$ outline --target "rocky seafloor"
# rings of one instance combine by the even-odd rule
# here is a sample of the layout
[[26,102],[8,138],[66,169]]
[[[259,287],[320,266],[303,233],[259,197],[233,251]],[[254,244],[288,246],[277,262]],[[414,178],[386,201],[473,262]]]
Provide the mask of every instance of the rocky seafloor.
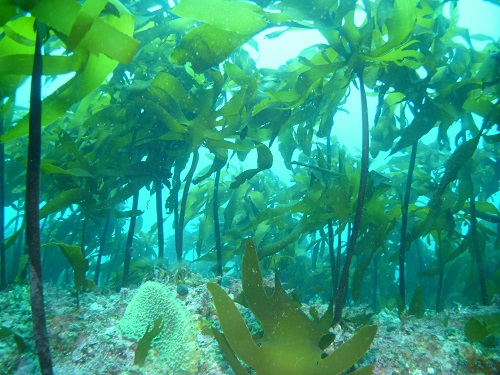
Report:
[[[375,363],[374,374],[394,375],[399,374],[423,375],[454,374],[500,374],[500,343],[498,338],[492,338],[485,343],[471,343],[465,338],[464,328],[466,321],[472,316],[498,313],[500,309],[500,297],[496,296],[490,306],[461,306],[457,303],[455,307],[441,312],[426,311],[424,318],[420,319],[410,316],[400,319],[396,311],[383,310],[371,318],[371,323],[378,326],[377,335],[368,353],[359,361],[360,365]],[[68,288],[45,285],[46,314],[55,375],[125,374],[130,375],[178,374],[165,368],[153,346],[143,366],[134,365],[134,353],[137,343],[123,337],[117,326],[137,287],[116,291],[103,288],[90,291],[80,295],[78,310],[74,291]],[[27,347],[21,354],[13,334],[0,338],[0,374],[26,375],[39,374],[33,339],[28,285],[10,285],[0,293],[0,325],[22,338]],[[178,296],[188,308],[198,332],[197,341],[199,354],[198,375],[234,374],[207,328],[218,319],[202,277],[192,274],[186,280],[187,296]],[[356,329],[348,324],[334,330],[336,337],[333,348],[349,338]],[[246,320],[253,330],[257,329],[258,324],[247,309],[241,308]],[[228,282],[230,294],[235,295],[240,287],[240,280],[234,279]],[[320,312],[327,307],[318,301],[311,304]],[[165,283],[174,293],[177,287],[166,279]],[[346,308],[345,314],[353,313],[353,309]],[[310,306],[304,304],[303,309],[308,310]],[[360,312],[364,307],[357,307]]]

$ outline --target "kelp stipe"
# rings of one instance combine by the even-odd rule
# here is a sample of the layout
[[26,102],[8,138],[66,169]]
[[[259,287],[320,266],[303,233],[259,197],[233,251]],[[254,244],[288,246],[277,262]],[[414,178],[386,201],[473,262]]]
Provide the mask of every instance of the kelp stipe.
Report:
[[[340,346],[330,355],[325,357],[324,349],[332,342],[330,333],[306,316],[298,306],[289,297],[277,277],[275,279],[275,290],[269,297],[263,286],[262,274],[258,262],[258,256],[253,240],[248,238],[243,258],[242,271],[243,290],[249,307],[262,324],[264,329],[262,342],[259,347],[255,342],[235,304],[219,285],[211,282],[206,285],[213,297],[223,334],[214,329],[214,334],[233,369],[237,375],[249,374],[247,370],[240,364],[239,359],[254,369],[258,375],[284,374],[293,375],[309,374],[313,375],[330,374],[338,374],[350,368],[368,351],[377,331],[377,326],[364,326],[349,340]],[[373,364],[357,370],[356,374],[372,374]],[[331,338],[325,341],[325,336]]]

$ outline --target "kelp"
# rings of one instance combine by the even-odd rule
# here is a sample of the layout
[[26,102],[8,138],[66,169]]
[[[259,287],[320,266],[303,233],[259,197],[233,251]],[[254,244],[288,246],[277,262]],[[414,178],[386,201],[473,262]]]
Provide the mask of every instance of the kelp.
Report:
[[53,375],[53,369],[51,352],[46,322],[43,287],[40,228],[40,173],[42,134],[41,128],[42,116],[42,71],[43,67],[42,54],[42,44],[47,32],[46,26],[36,20],[35,25],[36,38],[30,89],[30,99],[29,104],[30,110],[28,120],[29,130],[26,173],[25,209],[26,239],[27,252],[29,257],[29,271],[30,301],[36,350],[41,373],[45,375]]
[[[320,325],[309,319],[287,294],[276,275],[274,291],[269,296],[263,285],[262,275],[258,262],[257,252],[252,240],[248,238],[243,258],[242,269],[242,284],[248,306],[263,326],[264,332],[261,344],[256,344],[237,308],[234,303],[217,283],[208,283],[207,287],[212,295],[224,336],[215,332],[215,336],[234,370],[238,374],[248,374],[237,358],[250,366],[260,375],[281,373],[294,374],[339,374],[352,366],[365,354],[374,338],[377,330],[377,326],[364,326],[350,339],[337,348],[331,355],[325,356],[323,351],[332,343],[331,335]],[[368,374],[372,372],[373,364],[353,372],[357,374]]]
[[[330,300],[340,272],[360,196],[360,159],[344,150],[341,138],[329,138],[332,131],[360,126],[338,116],[347,110],[356,89],[378,98],[374,124],[370,130],[370,157],[377,160],[367,178],[357,241],[351,241],[354,252],[348,274],[349,297],[343,302],[370,303],[375,310],[395,307],[395,294],[405,295],[407,287],[423,283],[426,300],[436,296],[436,308],[445,307],[448,291],[472,302],[478,301],[480,283],[475,266],[480,257],[496,266],[499,257],[491,250],[499,247],[497,208],[491,201],[498,190],[497,135],[493,126],[498,123],[498,46],[486,36],[471,36],[459,26],[455,2],[387,0],[373,1],[316,1],[314,8],[307,2],[295,0],[247,2],[186,0],[151,12],[142,0],[130,6],[130,10],[98,0],[86,2],[67,20],[50,20],[51,34],[46,43],[45,76],[73,71],[80,81],[89,63],[98,70],[100,58],[110,74],[111,58],[87,43],[92,33],[135,16],[138,24],[134,37],[142,42],[129,66],[119,65],[105,84],[82,101],[73,103],[77,96],[56,92],[59,99],[69,98],[53,114],[57,120],[45,128],[42,165],[42,216],[45,220],[43,233],[49,241],[66,244],[83,243],[82,219],[86,224],[86,253],[91,254],[105,239],[102,223],[106,217],[115,234],[107,239],[101,284],[114,272],[113,286],[120,286],[126,218],[142,216],[142,210],[131,210],[125,203],[138,192],[156,194],[158,211],[164,209],[178,221],[185,205],[185,225],[175,224],[176,237],[186,227],[184,245],[177,248],[178,260],[183,262],[191,249],[198,261],[221,262],[220,270],[238,272],[244,233],[254,238],[264,270],[274,260],[288,286],[308,297],[313,294]],[[0,21],[4,21],[4,37],[0,42],[0,92],[9,97],[23,81],[32,58],[34,17],[13,7],[11,1],[0,1]],[[258,68],[252,54],[260,51],[252,36],[280,23],[284,27],[267,37],[272,38],[296,29],[318,30],[326,40],[308,48],[278,69]],[[11,204],[17,218],[7,224],[14,234],[6,240],[8,265],[21,249],[24,175],[20,170],[25,161],[24,139],[6,143],[6,206]],[[134,231],[139,261],[130,263],[130,282],[138,282],[153,269],[154,250],[167,217],[159,215],[149,231]],[[192,152],[208,155],[209,164],[184,181]],[[418,287],[408,308],[402,298],[400,311],[418,316],[423,313],[422,292]],[[498,293],[498,277],[485,272],[486,294]],[[270,169],[280,158],[291,173],[288,181]],[[226,353],[234,352],[228,332],[215,335]],[[124,32],[112,32],[130,48],[134,44],[131,26]],[[44,267],[59,275],[68,266],[63,257],[60,263]],[[325,335],[312,345],[319,354],[332,337]],[[408,162],[411,145],[416,167],[410,178]],[[470,44],[477,39],[489,44],[482,50],[473,50]],[[228,356],[237,373],[244,367],[236,356]],[[477,117],[489,118],[481,132],[474,122]],[[213,246],[219,235],[223,248],[219,257]],[[75,3],[47,2],[71,10]],[[224,214],[224,223],[217,235],[215,222]],[[166,203],[159,193],[165,187],[171,191]],[[397,281],[382,276],[399,272],[401,277]],[[332,323],[332,309],[320,320]],[[456,282],[458,276],[470,274],[466,283]],[[126,60],[128,55],[111,51],[116,58]],[[217,198],[213,192],[219,177]],[[55,56],[57,50],[70,53]]]
[[173,51],[172,58],[179,64],[190,63],[194,71],[199,73],[225,60],[228,55],[247,41],[253,36],[264,29],[288,18],[276,13],[267,13],[255,4],[244,2],[238,2],[223,0],[218,0],[207,3],[201,0],[187,0],[177,5],[172,11],[176,15],[204,22],[204,24],[191,29],[181,40],[179,44]]
[[496,313],[497,314],[490,314],[486,315],[474,316],[470,317],[466,323],[464,329],[465,335],[471,343],[484,341],[488,335],[492,335],[496,337],[500,336],[500,326],[499,322],[500,314]]
[[[71,70],[78,72],[70,80],[45,99],[43,103],[42,126],[46,126],[54,122],[61,116],[75,103],[81,100],[99,86],[120,62],[129,63],[138,46],[138,42],[132,39],[134,18],[118,1],[111,1],[119,16],[111,15],[102,18],[98,16],[106,4],[106,1],[87,1],[83,7],[74,0],[41,0],[31,4],[26,4],[26,9],[15,8],[17,14],[28,10],[33,17],[41,21],[61,34],[67,43],[68,50],[74,49],[74,56],[57,58],[68,60]],[[14,25],[6,25],[12,29],[17,26],[19,34],[23,33],[27,36],[24,40],[5,38],[0,42],[8,47],[8,52],[3,52],[4,59],[32,59],[32,50],[26,48],[22,43],[32,44],[34,40],[31,22],[24,22],[14,21]],[[28,130],[28,118],[27,115],[0,137],[1,142],[5,142],[27,134]],[[19,71],[14,77],[19,77],[17,83],[12,87],[12,76],[5,74],[0,75],[1,86],[17,88],[22,82],[23,78]],[[4,0],[1,6],[11,11],[13,4],[10,0]],[[65,69],[56,69],[52,72],[64,73]],[[0,52],[4,49],[0,43]],[[6,19],[0,25],[5,25]],[[24,57],[18,54],[24,52]],[[77,63],[71,63],[74,59]],[[106,38],[101,37],[106,34]]]
[[42,245],[42,247],[57,246],[68,261],[71,266],[73,270],[73,275],[74,285],[77,292],[81,293],[87,290],[95,288],[95,283],[93,281],[86,278],[86,273],[89,269],[89,260],[84,257],[81,250],[79,246],[70,245],[63,243],[57,243],[53,242]]
[[159,316],[158,318],[154,320],[153,327],[148,327],[142,338],[138,341],[134,357],[134,365],[143,365],[145,361],[149,351],[152,342],[161,332],[163,328],[164,324],[163,320],[163,316]]
[[4,339],[8,338],[12,336],[19,352],[21,354],[23,354],[27,349],[27,345],[21,335],[20,335],[13,330],[4,326],[0,325],[0,339]]

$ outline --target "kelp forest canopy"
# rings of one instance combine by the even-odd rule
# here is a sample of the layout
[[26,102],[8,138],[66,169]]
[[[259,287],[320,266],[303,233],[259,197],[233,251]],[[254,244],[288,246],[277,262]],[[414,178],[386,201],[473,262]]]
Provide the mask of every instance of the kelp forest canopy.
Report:
[[[306,300],[319,295],[325,302],[346,290],[348,301],[371,304],[376,310],[408,303],[405,293],[422,297],[426,307],[439,310],[455,301],[487,304],[500,289],[499,185],[500,167],[500,44],[489,35],[473,35],[460,26],[457,1],[425,0],[254,0],[111,1],[42,0],[26,2],[0,1],[0,27],[1,162],[4,192],[2,197],[5,216],[1,264],[2,286],[25,278],[24,230],[28,121],[23,86],[31,74],[35,41],[34,20],[42,22],[48,30],[43,45],[44,98],[42,108],[41,244],[44,281],[52,283],[72,283],[80,293],[99,284],[111,287],[140,283],[146,275],[181,263],[210,274],[239,273],[246,237],[253,237],[264,272],[277,269],[286,288],[295,289]],[[259,46],[253,38],[265,30],[272,39],[293,30],[318,30],[325,42],[308,47],[277,69],[256,67]],[[362,129],[362,150],[344,148],[342,138],[331,136],[334,129]],[[358,102],[361,115],[348,112],[347,102]],[[154,225],[140,225],[154,217]]]

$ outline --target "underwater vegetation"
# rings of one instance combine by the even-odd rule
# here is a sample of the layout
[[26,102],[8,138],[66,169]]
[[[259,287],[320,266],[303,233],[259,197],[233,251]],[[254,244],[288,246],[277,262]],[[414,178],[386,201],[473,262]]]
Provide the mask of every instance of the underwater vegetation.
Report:
[[[239,362],[236,356],[252,367],[259,375],[284,373],[289,374],[339,374],[353,366],[359,358],[363,356],[370,346],[377,331],[377,326],[367,326],[362,328],[348,341],[339,346],[332,355],[327,356],[322,352],[334,341],[334,335],[326,330],[331,323],[322,316],[323,326],[312,321],[287,294],[277,276],[272,294],[268,295],[264,287],[256,250],[253,240],[247,240],[242,263],[242,281],[244,295],[250,309],[263,325],[264,333],[260,345],[256,344],[233,301],[218,284],[212,282],[207,286],[213,297],[224,335],[214,329],[215,336],[236,374],[250,374]],[[369,374],[374,369],[372,365],[356,371],[355,374]]]
[[[289,357],[304,358],[299,371],[340,373],[351,368],[368,349],[377,329],[369,323],[373,313],[396,308],[402,322],[410,316],[421,319],[429,309],[438,312],[457,303],[489,305],[500,291],[500,212],[498,207],[500,172],[500,44],[490,35],[474,35],[460,26],[458,1],[424,0],[338,0],[313,2],[293,0],[190,0],[157,2],[153,0],[0,0],[0,287],[4,290],[29,282],[35,341],[42,374],[53,373],[43,294],[43,285],[72,286],[77,310],[84,297],[102,289],[118,290],[165,280],[187,295],[186,276],[194,269],[213,281],[208,283],[223,333],[212,331],[236,373],[248,373],[242,362],[261,374],[291,372]],[[291,31],[316,30],[324,41],[309,47],[277,69],[256,66],[259,46],[253,37],[265,31],[268,38],[279,38]],[[148,361],[150,348],[158,350],[170,321],[159,311],[140,322],[140,330],[131,333],[121,324],[122,332],[137,342],[136,362]],[[225,288],[232,277],[241,277],[246,304],[263,326],[264,337],[254,339]],[[470,342],[482,343],[499,334],[495,316],[472,316],[464,329]],[[363,327],[330,355],[323,353],[333,340],[332,329],[353,324]],[[342,137],[334,132],[361,128],[360,152],[344,148]],[[332,306],[324,316],[303,313],[298,304],[319,300]],[[0,338],[12,338],[23,351],[25,338],[0,321]],[[344,307],[366,306],[365,318],[345,316]],[[272,270],[276,276],[273,294],[261,285]],[[197,356],[182,371],[195,373]],[[371,373],[370,364],[356,373]],[[164,289],[161,299],[172,298]],[[498,8],[498,0],[487,3]]]

